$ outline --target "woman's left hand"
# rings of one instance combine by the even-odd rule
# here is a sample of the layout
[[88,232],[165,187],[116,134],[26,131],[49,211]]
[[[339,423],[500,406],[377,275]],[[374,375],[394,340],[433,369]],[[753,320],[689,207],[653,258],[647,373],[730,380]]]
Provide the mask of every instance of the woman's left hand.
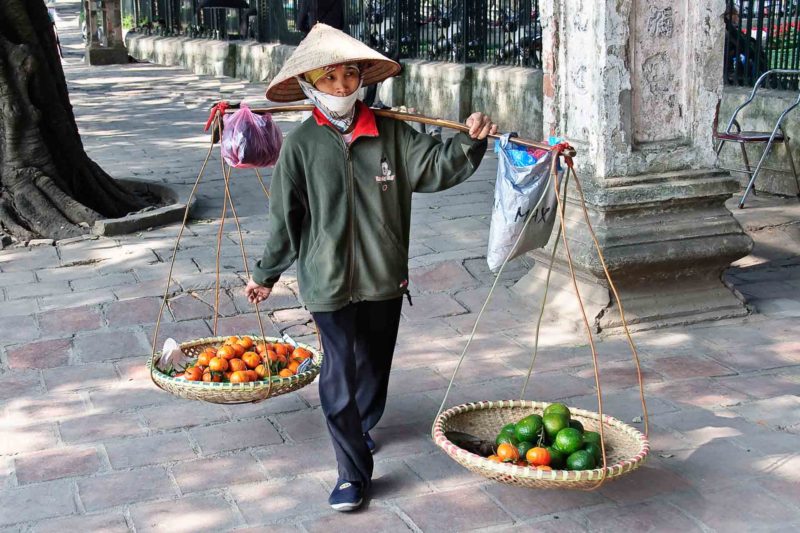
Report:
[[493,123],[490,117],[480,112],[474,112],[466,119],[465,123],[469,128],[469,136],[474,139],[479,140],[484,140],[488,135],[497,133],[497,125]]

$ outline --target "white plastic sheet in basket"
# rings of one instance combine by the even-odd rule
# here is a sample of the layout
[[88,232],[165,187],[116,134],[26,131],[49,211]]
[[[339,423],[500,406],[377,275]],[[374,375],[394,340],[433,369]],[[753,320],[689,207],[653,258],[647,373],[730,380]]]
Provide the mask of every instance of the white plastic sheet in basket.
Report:
[[[554,189],[550,179],[550,170],[553,152],[542,150],[536,155],[540,157],[528,165],[519,165],[513,158],[512,150],[519,149],[509,142],[510,134],[505,134],[497,142],[498,164],[494,203],[491,220],[487,257],[489,268],[494,271],[500,268],[506,258],[512,259],[528,251],[547,245],[555,221],[557,201]],[[530,214],[532,218],[526,228],[524,223]]]
[[183,369],[186,365],[190,358],[182,351],[178,343],[173,338],[167,338],[164,343],[158,363],[158,368],[165,371],[171,367],[172,369],[179,370]]

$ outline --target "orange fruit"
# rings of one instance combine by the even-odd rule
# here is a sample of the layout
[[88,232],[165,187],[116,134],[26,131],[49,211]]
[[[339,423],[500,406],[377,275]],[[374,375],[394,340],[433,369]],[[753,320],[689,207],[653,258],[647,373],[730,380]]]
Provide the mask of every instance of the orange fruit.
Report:
[[228,345],[232,345],[236,343],[240,340],[238,336],[230,336],[225,339],[224,344]]
[[497,448],[497,455],[502,462],[516,462],[519,458],[519,453],[517,447],[509,443],[501,443]]
[[227,372],[223,372],[223,381],[230,381],[230,378],[233,373],[232,371],[225,371]]
[[265,354],[268,348],[266,343],[259,343],[255,346],[257,354],[263,355]]
[[239,371],[246,370],[247,366],[245,362],[241,359],[237,358],[229,359],[229,367],[231,371]]
[[535,447],[527,451],[526,458],[531,465],[538,466],[542,466],[549,465],[551,459],[549,451],[545,448],[541,447]]
[[197,365],[198,366],[204,367],[208,366],[210,359],[214,357],[214,355],[208,352],[203,352],[198,356]]
[[213,357],[209,362],[208,368],[212,371],[217,372],[224,372],[228,370],[229,364],[228,360],[220,357]]
[[540,465],[535,467],[538,470],[548,471],[552,471],[552,467],[551,467],[547,465]]
[[218,350],[216,354],[217,357],[227,359],[231,359],[235,356],[235,352],[233,348],[229,345],[225,345]]
[[262,359],[259,355],[254,352],[246,352],[242,355],[242,359],[246,364],[249,369],[254,369],[262,363]]
[[238,342],[238,344],[240,344],[247,350],[251,349],[253,347],[254,343],[252,338],[248,336],[243,336]]
[[267,378],[269,374],[268,373],[268,369],[266,365],[262,364],[259,364],[255,369],[255,371],[259,378]]
[[249,369],[251,370],[246,370],[244,371],[247,377],[248,381],[256,381],[259,379],[257,374],[255,370]]
[[241,356],[245,353],[246,349],[242,345],[237,343],[238,344],[231,344],[230,346],[234,351],[235,357],[237,357],[241,358]]
[[198,381],[202,380],[203,374],[203,370],[195,366],[185,369],[183,378],[190,381]]
[[494,462],[498,462],[498,463],[502,462],[498,456],[493,454],[486,458],[489,460]]
[[222,377],[219,373],[215,372],[213,373],[209,371],[206,371],[203,375],[203,381],[206,382],[220,382],[222,381]]
[[248,381],[247,375],[245,371],[234,371],[230,377],[230,383],[244,383]]
[[274,351],[279,355],[287,356],[293,351],[293,347],[290,345],[279,343],[274,344]]
[[290,377],[294,375],[294,372],[287,368],[285,368],[280,371],[278,375],[281,377]]
[[304,360],[312,356],[311,352],[306,349],[301,347],[296,347],[291,355],[291,359],[295,359]]

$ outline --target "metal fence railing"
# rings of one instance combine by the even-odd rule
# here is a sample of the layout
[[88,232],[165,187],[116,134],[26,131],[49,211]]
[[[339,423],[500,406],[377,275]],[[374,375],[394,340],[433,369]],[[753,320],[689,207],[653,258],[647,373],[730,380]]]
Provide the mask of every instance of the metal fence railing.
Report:
[[[539,23],[539,0],[343,0],[345,31],[379,51],[395,59],[414,58],[464,63],[473,62],[541,68],[541,27]],[[262,42],[298,43],[303,35],[297,28],[296,19],[299,0],[122,0],[123,18],[134,31],[160,35],[181,35],[219,39],[256,39]]]
[[[800,0],[728,0],[725,14],[726,36],[724,58],[724,78],[727,85],[752,86],[762,73],[772,69],[800,69]],[[776,76],[772,83],[772,88],[798,89],[798,77],[792,75]]]

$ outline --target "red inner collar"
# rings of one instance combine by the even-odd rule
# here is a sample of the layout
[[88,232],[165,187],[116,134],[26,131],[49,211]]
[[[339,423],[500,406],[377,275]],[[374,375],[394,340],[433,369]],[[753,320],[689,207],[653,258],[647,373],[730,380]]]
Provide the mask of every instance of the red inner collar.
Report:
[[[351,133],[352,137],[351,142],[359,137],[364,136],[374,137],[378,136],[378,132],[375,120],[375,116],[371,109],[360,100],[356,102],[357,109],[355,125]],[[318,125],[323,126],[328,125],[333,126],[329,120],[322,113],[319,109],[315,107],[312,114]]]

